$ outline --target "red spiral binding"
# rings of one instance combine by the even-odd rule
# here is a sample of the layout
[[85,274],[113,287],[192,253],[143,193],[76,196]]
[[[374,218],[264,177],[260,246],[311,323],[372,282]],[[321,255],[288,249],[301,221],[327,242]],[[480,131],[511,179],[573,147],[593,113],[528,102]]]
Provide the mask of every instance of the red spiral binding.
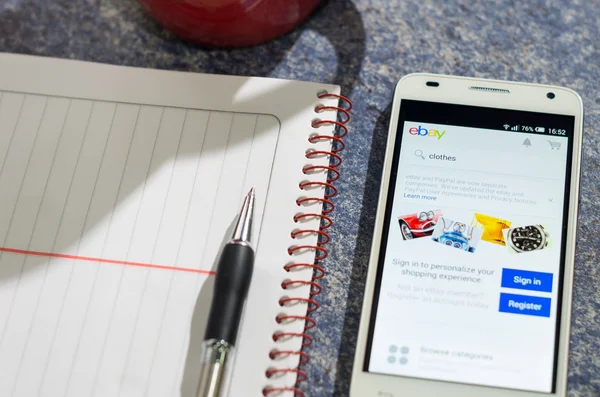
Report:
[[330,235],[327,233],[321,230],[312,230],[308,229],[300,230],[302,229],[298,229],[290,233],[291,238],[297,238],[295,237],[301,234],[317,234],[322,237],[323,237],[324,241],[319,241],[318,244],[325,244],[329,242],[330,240]]
[[310,296],[318,295],[322,291],[322,287],[317,283],[313,281],[293,280],[284,280],[281,285],[282,289],[293,288],[294,286],[303,285],[307,285],[311,286]]
[[300,389],[293,387],[276,387],[278,388],[270,387],[265,387],[263,390],[263,396],[268,396],[275,393],[280,393],[285,391],[289,391],[294,392],[294,397],[305,397],[305,394]]
[[292,337],[299,337],[303,338],[302,347],[309,346],[313,343],[313,338],[309,335],[305,333],[278,332],[280,331],[276,332],[272,335],[273,340],[277,342],[281,339],[285,339],[286,338],[288,339]]
[[319,252],[316,256],[315,261],[320,261],[325,259],[328,255],[328,251],[324,248],[320,246],[302,245],[300,246],[292,246],[288,248],[288,253],[290,256],[294,255],[299,251],[310,250],[314,250]]
[[333,184],[325,182],[315,181],[306,181],[301,183],[300,182],[299,187],[301,190],[305,190],[310,187],[313,186],[325,186],[325,187],[330,189],[331,193],[325,193],[325,197],[326,199],[331,198],[337,195],[337,189]]
[[[305,326],[303,332],[293,332],[277,331],[271,336],[275,342],[301,337],[303,347],[311,345],[314,339],[307,332],[316,326],[316,321],[308,316],[319,308],[319,304],[314,298],[321,293],[322,288],[318,281],[325,276],[325,270],[317,263],[327,258],[328,252],[323,246],[330,242],[331,237],[325,230],[332,226],[332,219],[328,216],[336,207],[330,199],[337,195],[337,188],[332,184],[340,178],[338,167],[343,163],[339,154],[345,147],[343,139],[348,133],[347,124],[351,118],[352,103],[347,97],[322,91],[316,96],[320,99],[329,98],[337,99],[346,105],[334,106],[317,105],[314,110],[317,115],[327,110],[337,110],[338,120],[314,119],[310,125],[315,129],[333,124],[337,132],[332,136],[313,134],[308,138],[309,143],[313,144],[323,140],[329,140],[333,143],[331,151],[307,150],[305,157],[310,160],[319,157],[327,156],[330,160],[329,166],[308,164],[302,168],[306,177],[318,172],[328,172],[327,182],[305,180],[299,183],[299,189],[310,194],[311,189],[325,187],[325,198],[304,196],[296,200],[298,206],[319,202],[323,204],[322,213],[297,213],[292,220],[299,224],[317,218],[321,220],[319,230],[299,227],[289,234],[294,239],[301,239],[310,235],[318,235],[317,245],[296,245],[288,247],[288,254],[292,257],[307,250],[313,250],[315,254],[315,263],[299,263],[291,262],[284,265],[284,270],[290,273],[310,268],[314,273],[311,281],[287,279],[281,283],[282,290],[310,286],[309,298],[303,298],[283,296],[278,300],[281,307],[303,304],[307,305],[307,316],[298,316],[281,313],[275,319],[278,324],[284,325],[299,321],[304,322]],[[304,392],[299,388],[299,384],[307,379],[307,373],[298,368],[271,368],[266,371],[266,377],[270,379],[290,373],[297,374],[296,384],[283,387],[274,387],[268,386],[263,389],[263,396],[275,396],[285,392],[292,392],[294,397],[305,397]],[[275,361],[293,355],[299,356],[299,366],[309,363],[309,356],[302,351],[280,350],[274,349],[269,354],[270,359]]]
[[316,135],[311,135],[308,140],[311,143],[315,143],[315,141],[324,140],[331,140],[335,143],[336,143],[340,144],[338,148],[334,148],[330,151],[337,154],[339,152],[343,151],[345,147],[345,145],[342,139],[337,137],[338,136],[332,136],[322,135],[314,134]]
[[308,151],[305,156],[305,157],[310,159],[311,158],[316,157],[316,155],[326,155],[331,156],[337,160],[337,162],[331,165],[332,168],[336,168],[342,164],[342,158],[337,154],[332,152],[324,151]]
[[280,298],[279,302],[280,306],[284,307],[286,306],[290,306],[301,303],[307,303],[307,313],[311,313],[315,311],[320,307],[319,303],[312,299],[303,298],[299,297],[289,297],[285,296]]
[[306,203],[310,203],[315,201],[323,203],[327,208],[328,209],[323,210],[323,214],[328,214],[332,212],[334,208],[334,204],[329,200],[321,198],[309,197],[304,197],[296,200],[297,205],[300,206]]
[[269,358],[272,360],[276,360],[282,358],[284,358],[291,355],[296,355],[300,356],[300,365],[303,365],[308,363],[310,358],[307,354],[301,351],[290,351],[292,350],[286,351],[274,350],[269,353]]
[[294,222],[298,223],[299,222],[304,218],[309,217],[318,217],[328,222],[324,225],[319,226],[321,230],[324,229],[329,228],[332,224],[332,219],[322,214],[310,213],[306,214],[299,214],[295,215],[294,220]]
[[330,166],[314,165],[309,165],[311,166],[306,166],[303,168],[303,172],[305,175],[309,175],[308,173],[309,171],[322,170],[329,171],[335,174],[333,177],[328,177],[327,182],[330,183],[334,182],[338,180],[340,176],[340,172],[334,168]]
[[309,317],[305,316],[301,316],[280,314],[276,318],[276,322],[279,324],[288,324],[295,321],[300,320],[304,321],[306,322],[305,327],[305,331],[314,328],[316,325],[316,321],[313,319]]
[[313,277],[313,281],[321,278],[324,277],[325,273],[324,269],[320,266],[315,264],[301,263],[293,263],[289,264],[286,264],[283,269],[289,272],[293,271],[293,269],[302,270],[302,268],[311,268],[314,270],[315,274]]
[[306,380],[307,380],[307,374],[303,371],[299,369],[281,369],[271,368],[267,370],[265,375],[269,378],[277,377],[286,373],[295,373],[297,376],[298,382],[302,382]]

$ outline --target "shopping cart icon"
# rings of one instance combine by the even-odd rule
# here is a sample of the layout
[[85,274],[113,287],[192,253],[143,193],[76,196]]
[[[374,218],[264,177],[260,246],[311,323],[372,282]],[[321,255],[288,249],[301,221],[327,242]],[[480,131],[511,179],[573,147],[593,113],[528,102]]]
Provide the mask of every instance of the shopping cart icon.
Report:
[[561,146],[561,143],[559,142],[548,141],[552,150],[556,149],[559,150]]

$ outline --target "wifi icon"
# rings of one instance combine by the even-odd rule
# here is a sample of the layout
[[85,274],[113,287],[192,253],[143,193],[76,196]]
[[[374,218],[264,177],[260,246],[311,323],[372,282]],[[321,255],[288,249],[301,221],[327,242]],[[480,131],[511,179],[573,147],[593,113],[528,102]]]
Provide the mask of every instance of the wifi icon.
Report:
[[504,130],[508,130],[508,129],[510,126],[511,125],[505,124],[502,126],[506,129]]

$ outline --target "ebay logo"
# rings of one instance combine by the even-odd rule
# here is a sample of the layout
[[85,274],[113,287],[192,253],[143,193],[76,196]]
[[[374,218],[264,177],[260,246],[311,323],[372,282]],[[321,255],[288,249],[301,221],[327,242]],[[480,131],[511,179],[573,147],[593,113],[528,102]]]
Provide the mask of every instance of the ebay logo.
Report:
[[412,135],[423,136],[437,137],[438,141],[439,140],[445,135],[446,131],[441,131],[433,129],[428,130],[420,126],[418,128],[414,127],[410,128],[408,132]]

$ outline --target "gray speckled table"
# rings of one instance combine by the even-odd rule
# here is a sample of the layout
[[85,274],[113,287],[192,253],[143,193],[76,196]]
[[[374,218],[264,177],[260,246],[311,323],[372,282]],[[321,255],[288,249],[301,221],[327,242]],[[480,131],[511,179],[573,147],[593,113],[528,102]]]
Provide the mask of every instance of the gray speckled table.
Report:
[[597,198],[600,192],[600,136],[595,126],[600,123],[600,0],[535,0],[521,1],[451,0],[331,0],[299,29],[273,42],[252,48],[230,51],[202,49],[177,40],[148,19],[134,0],[0,0],[0,51],[43,55],[136,66],[212,73],[269,76],[340,84],[355,103],[354,119],[344,154],[343,176],[340,181],[331,254],[325,265],[330,271],[324,280],[325,292],[319,297],[322,307],[314,316],[320,326],[313,332],[316,342],[308,351],[312,357],[308,370],[310,382],[305,391],[312,397],[347,396],[364,281],[384,146],[394,83],[404,74],[419,71],[565,85],[578,91],[583,98],[586,112],[581,195],[581,207],[576,268],[569,384],[570,396],[600,396],[600,244],[596,238],[600,233],[600,211]]

